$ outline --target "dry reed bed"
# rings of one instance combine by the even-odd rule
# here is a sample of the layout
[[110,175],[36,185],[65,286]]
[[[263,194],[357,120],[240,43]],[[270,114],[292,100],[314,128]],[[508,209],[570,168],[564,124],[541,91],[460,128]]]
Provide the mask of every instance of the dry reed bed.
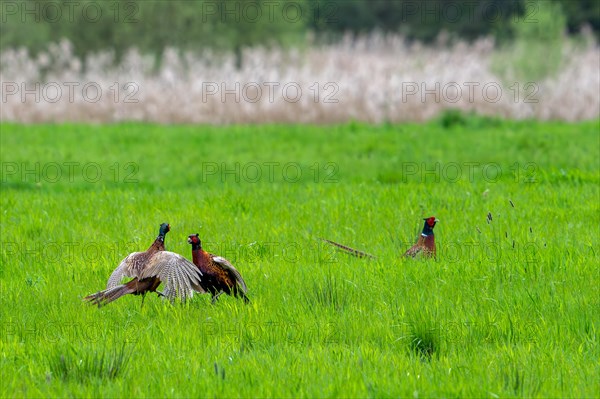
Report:
[[98,54],[88,59],[85,65],[73,56],[68,42],[51,45],[47,52],[33,59],[23,50],[8,50],[0,55],[0,80],[2,84],[1,120],[25,123],[61,122],[95,122],[140,121],[162,123],[336,123],[355,120],[377,123],[430,120],[445,109],[453,108],[507,118],[575,121],[598,118],[600,110],[600,51],[596,45],[565,49],[564,65],[556,75],[539,82],[517,82],[505,81],[493,73],[494,47],[492,40],[481,40],[472,44],[459,43],[451,46],[426,47],[419,45],[408,45],[399,37],[373,36],[323,47],[286,51],[256,48],[243,51],[241,67],[237,68],[233,55],[218,55],[207,52],[197,56],[190,54],[179,55],[175,50],[166,50],[159,69],[154,69],[152,59],[133,50],[115,67],[110,53]]

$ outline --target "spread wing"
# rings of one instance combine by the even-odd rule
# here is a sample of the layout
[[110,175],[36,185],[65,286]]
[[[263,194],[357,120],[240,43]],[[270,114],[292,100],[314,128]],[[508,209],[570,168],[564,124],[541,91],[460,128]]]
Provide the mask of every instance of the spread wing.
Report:
[[183,300],[193,296],[193,291],[203,293],[206,292],[201,288],[200,283],[202,273],[195,265],[181,255],[168,251],[161,251],[154,254],[147,262],[145,266],[136,277],[140,279],[151,277],[157,277],[164,283],[165,287],[162,293],[169,299],[174,300],[177,296]]
[[107,284],[107,289],[113,288],[120,285],[123,278],[127,277],[131,278],[134,277],[138,277],[136,271],[140,268],[136,266],[140,263],[143,253],[144,252],[133,252],[123,259],[117,268],[113,272],[109,278]]
[[247,288],[246,284],[238,270],[226,259],[222,257],[213,255],[211,253],[212,260],[229,273],[235,280],[245,295],[247,292]]

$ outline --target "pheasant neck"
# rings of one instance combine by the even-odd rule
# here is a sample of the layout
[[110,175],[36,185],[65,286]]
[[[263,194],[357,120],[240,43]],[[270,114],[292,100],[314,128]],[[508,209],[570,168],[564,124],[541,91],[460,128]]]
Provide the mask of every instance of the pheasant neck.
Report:
[[423,236],[432,236],[434,235],[433,228],[432,226],[429,226],[427,222],[426,222],[423,228],[422,233]]
[[205,271],[207,263],[209,258],[207,253],[201,248],[192,248],[192,258],[193,262],[201,271]]
[[151,246],[150,245],[149,251],[153,251],[151,250],[158,251],[164,251],[165,249],[164,243],[165,237],[164,235],[159,235],[155,240]]

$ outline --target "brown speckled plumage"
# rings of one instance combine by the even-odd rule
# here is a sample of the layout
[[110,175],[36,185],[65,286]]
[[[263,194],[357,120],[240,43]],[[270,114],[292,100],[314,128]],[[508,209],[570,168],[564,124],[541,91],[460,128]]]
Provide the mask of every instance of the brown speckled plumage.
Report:
[[192,246],[192,254],[193,262],[202,273],[202,279],[200,284],[204,290],[211,293],[213,298],[213,303],[222,292],[236,297],[240,297],[248,304],[250,299],[247,296],[247,287],[241,275],[235,267],[225,258],[211,254],[203,250],[201,244],[198,234],[188,236],[188,241]]
[[422,232],[417,241],[417,243],[410,248],[404,253],[403,257],[410,257],[414,258],[418,256],[427,257],[435,257],[436,255],[435,237],[433,231],[433,229],[438,221],[434,216],[426,218]]
[[[151,246],[145,252],[136,252],[127,256],[113,272],[108,280],[106,289],[83,298],[87,302],[100,306],[105,305],[127,294],[140,295],[156,291],[161,282],[165,284],[164,292],[160,294],[172,301],[176,298],[184,300],[192,296],[194,291],[204,293],[200,285],[201,274],[196,266],[180,255],[172,252],[165,251],[164,243],[165,235],[170,229],[169,224],[162,224],[158,236]],[[134,278],[128,282],[122,285],[121,280],[126,277]]]

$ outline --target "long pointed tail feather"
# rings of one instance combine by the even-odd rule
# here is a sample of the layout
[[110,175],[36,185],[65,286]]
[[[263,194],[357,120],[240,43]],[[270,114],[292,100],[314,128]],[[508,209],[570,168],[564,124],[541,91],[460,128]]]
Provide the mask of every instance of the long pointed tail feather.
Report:
[[376,257],[372,255],[367,253],[338,243],[327,239],[321,238],[320,237],[321,240],[326,242],[341,249],[347,253],[351,255],[355,256],[359,258],[365,258],[376,259]]
[[99,307],[103,306],[111,302],[116,300],[125,295],[130,294],[135,292],[136,290],[124,284],[117,286],[89,295],[82,299],[90,304],[97,305]]

